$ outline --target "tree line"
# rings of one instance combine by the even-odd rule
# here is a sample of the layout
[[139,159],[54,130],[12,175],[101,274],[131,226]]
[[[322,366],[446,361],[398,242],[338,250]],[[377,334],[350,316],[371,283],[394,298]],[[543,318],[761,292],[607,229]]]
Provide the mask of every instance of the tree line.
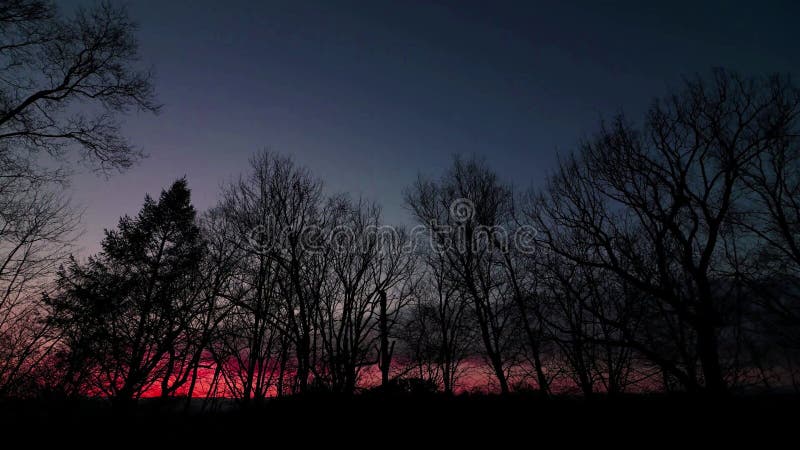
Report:
[[[721,68],[686,80],[673,94],[656,100],[638,121],[621,115],[603,123],[529,190],[517,190],[479,158],[456,158],[440,177],[420,177],[403,191],[413,226],[396,228],[383,223],[380,206],[368,199],[324,192],[322,180],[287,157],[265,151],[254,156],[246,173],[221,188],[219,204],[201,213],[193,208],[187,179],[178,180],[106,233],[100,252],[84,260],[69,256],[79,217],[61,193],[76,153],[90,168],[103,171],[126,169],[141,156],[119,133],[118,117],[132,109],[158,112],[150,74],[138,67],[135,28],[124,11],[104,4],[65,19],[49,3],[30,0],[0,1],[0,203],[0,396],[104,396],[124,403],[145,395],[191,398],[225,396],[255,403],[269,396],[329,392],[351,394],[366,389],[454,393],[479,387],[497,392],[534,391],[544,396],[564,392],[613,395],[644,390],[714,394],[800,388],[800,241],[800,157],[799,134],[800,92],[788,76],[745,77]],[[77,103],[92,103],[96,115],[74,112]]]

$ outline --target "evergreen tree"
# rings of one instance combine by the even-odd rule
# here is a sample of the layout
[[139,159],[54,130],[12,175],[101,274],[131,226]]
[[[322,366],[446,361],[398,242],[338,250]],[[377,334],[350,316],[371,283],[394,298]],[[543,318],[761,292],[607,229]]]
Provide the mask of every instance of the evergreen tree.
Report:
[[190,192],[185,179],[180,179],[160,195],[158,202],[147,195],[143,207],[136,217],[122,217],[116,230],[106,231],[101,252],[82,264],[73,259],[59,274],[57,295],[46,300],[53,309],[53,319],[65,338],[66,382],[80,385],[83,391],[102,393],[123,403],[138,397],[160,380],[165,390],[177,359],[181,353],[182,337],[189,328],[195,301],[193,292],[203,251],[202,239],[196,220],[196,212],[190,201]]

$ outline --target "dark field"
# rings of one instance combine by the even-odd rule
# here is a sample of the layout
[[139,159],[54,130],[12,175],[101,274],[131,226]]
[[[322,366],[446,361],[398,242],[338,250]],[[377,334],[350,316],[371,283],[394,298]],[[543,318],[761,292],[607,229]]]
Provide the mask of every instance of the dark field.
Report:
[[[526,395],[496,396],[394,396],[363,395],[354,397],[312,396],[268,400],[263,405],[244,407],[224,400],[215,411],[200,411],[198,403],[187,409],[185,401],[143,400],[128,409],[114,408],[108,401],[15,401],[0,404],[0,427],[4,434],[17,433],[34,437],[39,442],[92,441],[96,439],[154,442],[203,443],[221,441],[231,445],[235,442],[290,445],[293,441],[308,444],[321,440],[328,443],[355,440],[359,446],[380,446],[379,441],[415,445],[436,441],[476,443],[484,441],[498,444],[519,439],[556,439],[559,445],[577,441],[610,442],[647,447],[668,442],[689,444],[698,439],[709,440],[749,438],[761,438],[768,431],[774,440],[798,427],[800,397],[788,395],[733,397],[714,400],[680,396],[634,395],[612,399],[599,397],[590,400],[568,397],[544,399]],[[375,437],[390,430],[389,436]]]

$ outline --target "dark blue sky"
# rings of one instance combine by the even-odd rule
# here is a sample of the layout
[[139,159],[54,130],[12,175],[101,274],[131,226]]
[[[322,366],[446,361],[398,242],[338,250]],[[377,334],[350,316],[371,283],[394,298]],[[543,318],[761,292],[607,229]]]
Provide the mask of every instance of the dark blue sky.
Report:
[[[754,75],[778,71],[800,74],[797,2],[644,2],[568,2],[264,1],[128,1],[130,13],[139,23],[143,61],[155,68],[158,95],[165,108],[159,116],[129,116],[124,130],[150,157],[128,172],[108,180],[90,175],[75,178],[73,199],[86,207],[84,246],[95,251],[104,228],[113,227],[121,214],[137,212],[145,192],[156,194],[176,178],[186,174],[199,210],[216,203],[219,184],[245,170],[249,156],[265,147],[289,155],[324,179],[329,191],[349,191],[381,202],[388,222],[408,222],[402,206],[402,190],[420,173],[438,175],[456,154],[480,154],[507,179],[522,188],[539,183],[554,163],[557,152],[568,152],[581,137],[593,133],[600,118],[623,110],[636,119],[655,97],[678,85],[682,77],[720,65]],[[86,1],[60,1],[66,11]]]

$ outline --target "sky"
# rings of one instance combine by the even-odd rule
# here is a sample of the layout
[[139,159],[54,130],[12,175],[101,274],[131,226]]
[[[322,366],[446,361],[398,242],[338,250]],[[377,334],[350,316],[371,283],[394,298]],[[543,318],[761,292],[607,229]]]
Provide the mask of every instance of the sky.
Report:
[[[265,148],[289,156],[324,180],[327,192],[346,192],[381,203],[387,224],[410,223],[401,194],[419,175],[439,176],[457,154],[484,157],[492,168],[518,189],[540,185],[558,158],[596,130],[601,119],[623,112],[636,121],[655,98],[679,86],[682,78],[723,66],[751,76],[776,72],[800,74],[800,41],[795,33],[800,1],[630,2],[379,1],[312,0],[272,1],[139,0],[125,2],[138,25],[142,64],[154,68],[157,95],[164,108],[158,116],[137,113],[125,118],[124,134],[150,157],[123,174],[107,178],[80,172],[69,190],[74,203],[84,208],[84,233],[78,244],[86,252],[98,251],[104,228],[113,228],[121,215],[137,213],[147,192],[156,195],[178,177],[187,176],[195,206],[201,211],[217,203],[220,185],[246,171],[249,157]],[[62,0],[56,2],[67,12],[90,1]]]

